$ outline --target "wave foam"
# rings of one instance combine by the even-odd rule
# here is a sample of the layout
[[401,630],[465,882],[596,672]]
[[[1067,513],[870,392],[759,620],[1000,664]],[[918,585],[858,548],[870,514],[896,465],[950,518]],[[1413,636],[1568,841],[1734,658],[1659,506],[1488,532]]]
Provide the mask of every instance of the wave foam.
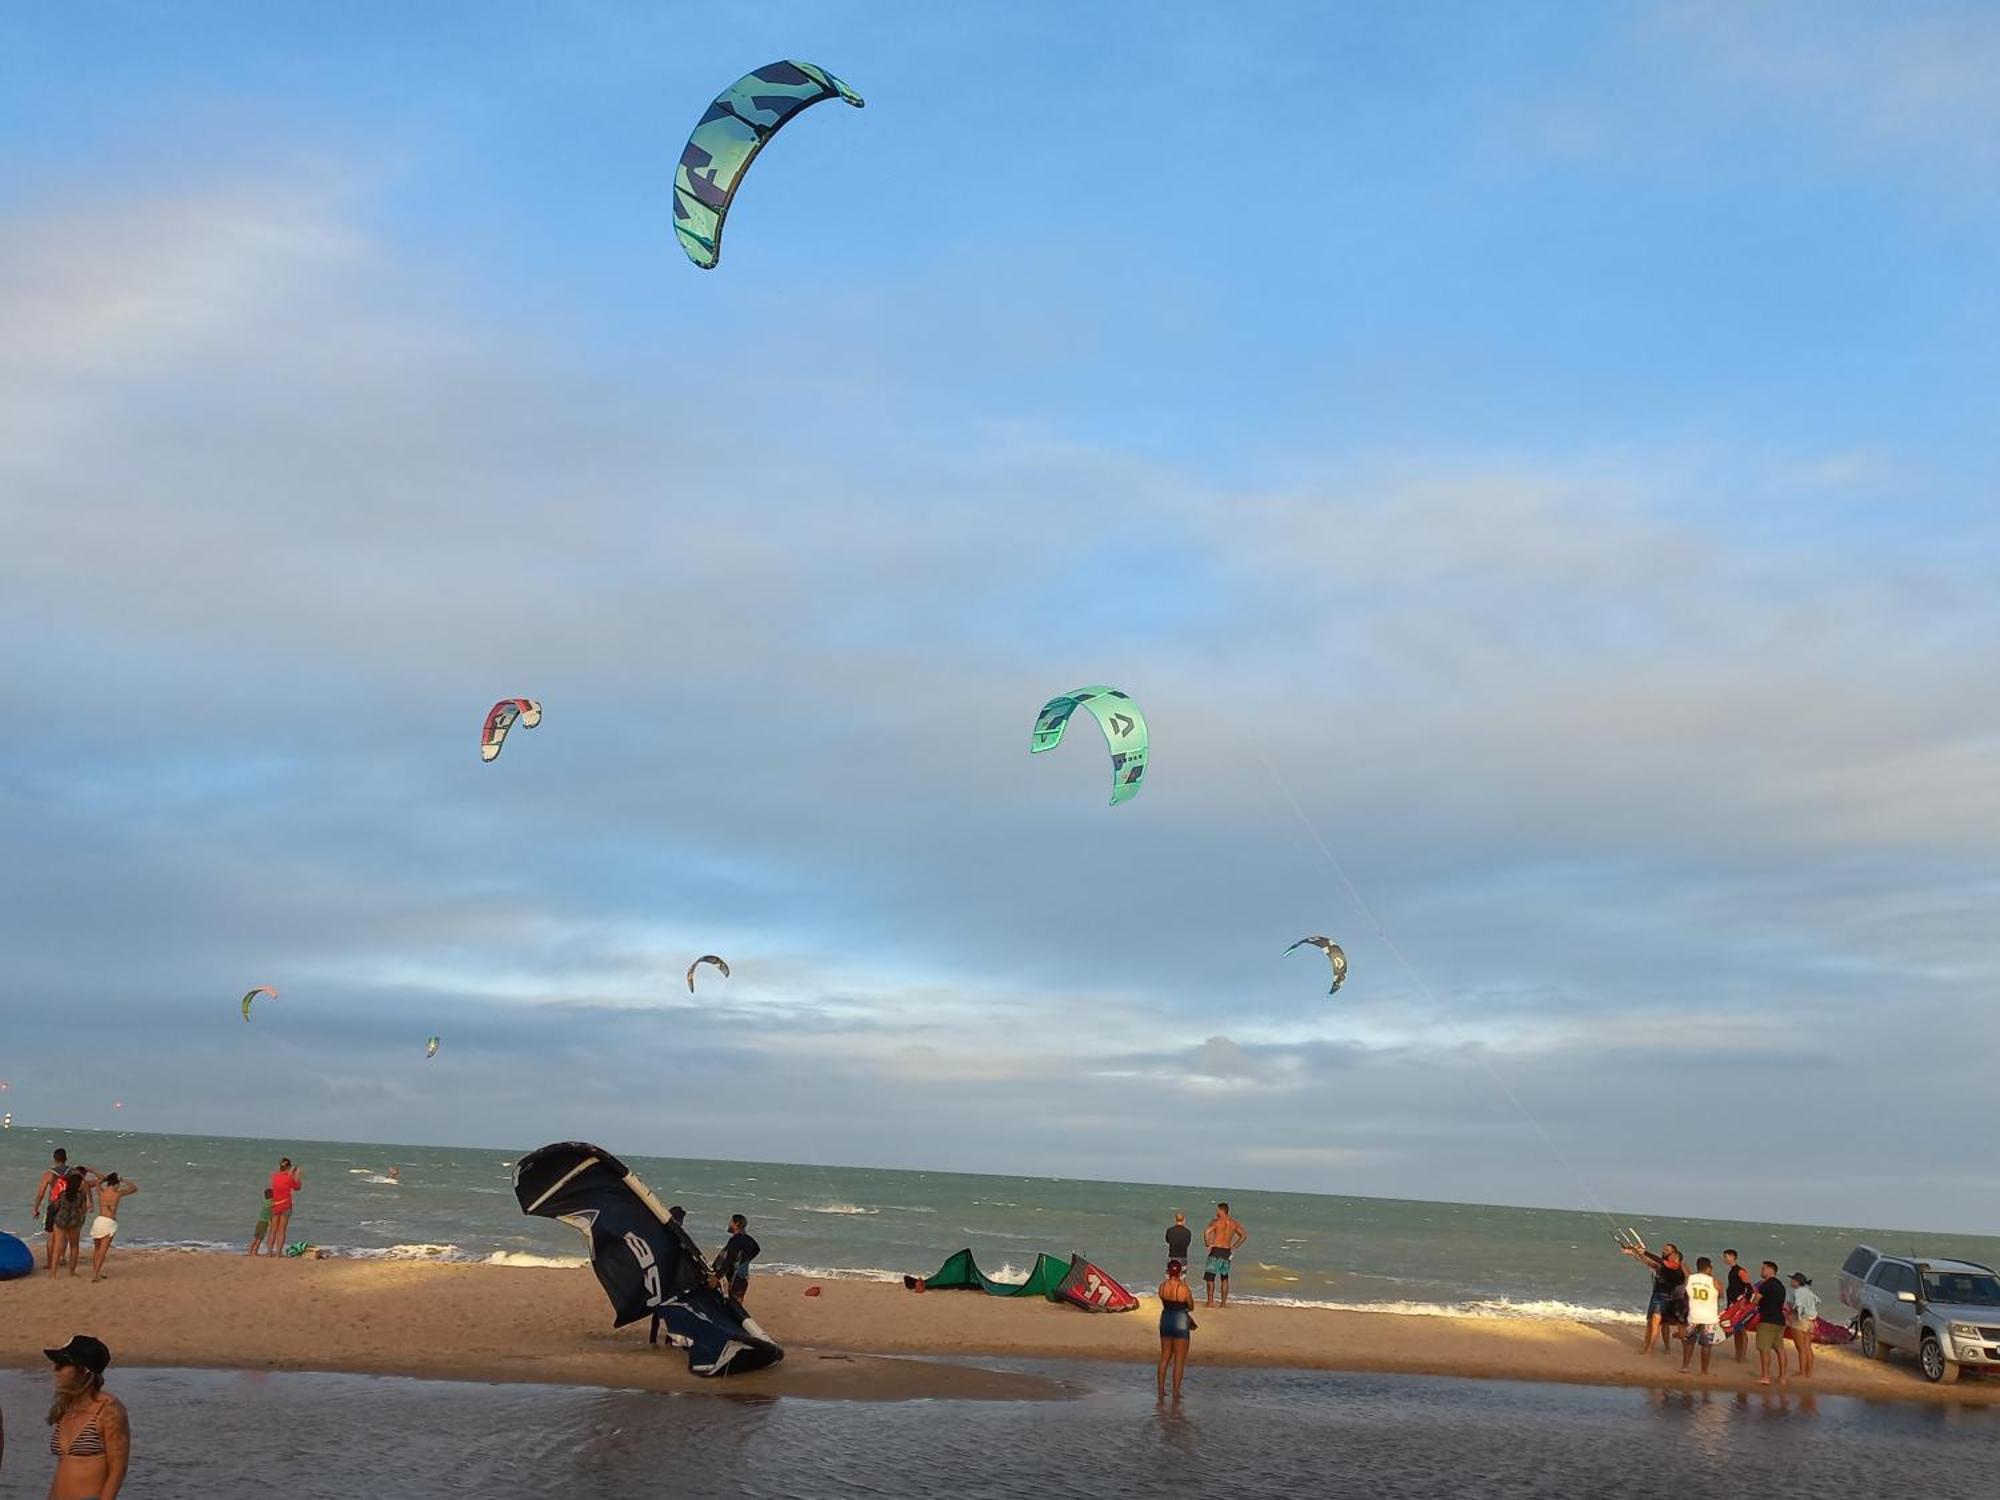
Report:
[[571,1269],[589,1266],[589,1258],[578,1256],[545,1256],[526,1252],[500,1251],[487,1255],[481,1263],[504,1266]]
[[1236,1293],[1231,1301],[1269,1305],[1407,1316],[1449,1317],[1488,1320],[1557,1320],[1592,1323],[1644,1324],[1644,1315],[1625,1309],[1614,1309],[1579,1305],[1557,1300],[1472,1299],[1456,1303],[1436,1303],[1412,1301],[1352,1302]]
[[793,1210],[818,1214],[845,1216],[877,1216],[882,1211],[878,1208],[866,1207],[845,1203],[836,1203],[824,1205],[793,1204]]

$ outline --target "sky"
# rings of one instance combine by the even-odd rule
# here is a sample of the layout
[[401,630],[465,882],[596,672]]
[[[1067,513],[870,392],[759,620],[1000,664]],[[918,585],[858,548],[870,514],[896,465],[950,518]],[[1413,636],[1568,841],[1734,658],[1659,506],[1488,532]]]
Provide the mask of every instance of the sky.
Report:
[[[2000,512],[1992,462],[2000,417],[2000,15],[1989,6],[711,4],[99,6],[14,14],[0,43],[0,1102],[26,1122],[199,1133],[512,1146],[583,1137],[623,1152],[1136,1180],[1999,1232],[2000,932]],[[833,69],[868,100],[800,115],[748,174],[715,272],[688,265],[672,237],[671,167],[708,98],[747,68],[788,55]],[[1120,807],[1094,725],[1031,760],[1027,734],[1045,698],[1093,682],[1129,691],[1153,731],[1144,792]],[[484,710],[515,694],[545,705],[492,766],[476,754]],[[1345,945],[1351,978],[1329,999],[1323,958],[1285,945],[1312,932]],[[686,991],[686,963],[712,951],[734,966]],[[246,1027],[236,1001],[254,983],[279,988]]]

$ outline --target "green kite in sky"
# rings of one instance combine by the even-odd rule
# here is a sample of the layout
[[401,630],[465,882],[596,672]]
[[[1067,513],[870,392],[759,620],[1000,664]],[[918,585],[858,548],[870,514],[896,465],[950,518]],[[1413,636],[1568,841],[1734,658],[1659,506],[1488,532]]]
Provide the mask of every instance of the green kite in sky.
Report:
[[1086,707],[1102,727],[1111,755],[1113,778],[1111,806],[1128,800],[1137,795],[1146,768],[1149,746],[1148,728],[1138,707],[1123,691],[1102,685],[1084,687],[1051,699],[1043,706],[1032,732],[1030,750],[1032,755],[1053,749],[1061,742],[1067,722],[1078,707]]
[[809,106],[836,97],[859,109],[865,102],[840,79],[810,63],[778,61],[747,73],[714,99],[688,139],[676,170],[674,201],[675,231],[688,257],[700,268],[712,269],[718,264],[724,220],[745,173],[760,150],[783,125]]

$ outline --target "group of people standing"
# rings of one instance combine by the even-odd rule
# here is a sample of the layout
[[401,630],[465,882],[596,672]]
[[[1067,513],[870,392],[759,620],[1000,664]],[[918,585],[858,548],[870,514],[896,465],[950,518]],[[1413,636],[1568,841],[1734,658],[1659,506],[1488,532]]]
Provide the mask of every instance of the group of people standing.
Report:
[[[1162,1306],[1159,1329],[1162,1344],[1156,1378],[1159,1394],[1166,1395],[1170,1374],[1173,1397],[1180,1396],[1193,1331],[1199,1328],[1192,1315],[1194,1302],[1186,1271],[1193,1236],[1184,1212],[1177,1211],[1164,1237],[1169,1257],[1158,1293]],[[1202,1231],[1205,1256],[1203,1276],[1206,1292],[1204,1308],[1228,1306],[1231,1257],[1248,1239],[1247,1230],[1231,1214],[1227,1202],[1217,1202],[1215,1215]]]
[[1734,1249],[1724,1249],[1721,1279],[1710,1257],[1697,1257],[1691,1271],[1677,1246],[1666,1242],[1656,1254],[1637,1241],[1621,1244],[1621,1251],[1647,1265],[1654,1275],[1641,1354],[1650,1354],[1657,1341],[1662,1353],[1670,1356],[1675,1339],[1682,1341],[1682,1369],[1687,1371],[1698,1352],[1701,1373],[1709,1373],[1713,1349],[1725,1334],[1732,1340],[1737,1361],[1744,1360],[1753,1335],[1758,1356],[1759,1385],[1787,1382],[1787,1343],[1793,1350],[1798,1374],[1810,1378],[1814,1368],[1813,1344],[1819,1319],[1819,1300],[1809,1277],[1798,1270],[1782,1280],[1777,1262],[1762,1261],[1759,1277],[1753,1280]]
[[82,1229],[88,1219],[93,1246],[93,1281],[105,1280],[104,1269],[118,1226],[119,1209],[123,1201],[139,1191],[138,1186],[114,1171],[101,1174],[86,1165],[69,1163],[65,1148],[53,1151],[52,1165],[40,1175],[31,1212],[44,1220],[45,1266],[51,1278],[66,1267],[72,1277],[78,1273]]

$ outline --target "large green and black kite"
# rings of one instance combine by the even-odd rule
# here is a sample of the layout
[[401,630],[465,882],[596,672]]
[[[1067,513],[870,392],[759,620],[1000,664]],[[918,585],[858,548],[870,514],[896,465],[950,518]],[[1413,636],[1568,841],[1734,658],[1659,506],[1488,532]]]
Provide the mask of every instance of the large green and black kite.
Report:
[[836,97],[857,108],[865,106],[862,98],[835,76],[809,63],[784,60],[750,71],[714,99],[688,139],[675,174],[674,212],[676,233],[687,255],[699,268],[712,269],[718,264],[724,222],[735,194],[755,156],[781,127],[809,106]]

